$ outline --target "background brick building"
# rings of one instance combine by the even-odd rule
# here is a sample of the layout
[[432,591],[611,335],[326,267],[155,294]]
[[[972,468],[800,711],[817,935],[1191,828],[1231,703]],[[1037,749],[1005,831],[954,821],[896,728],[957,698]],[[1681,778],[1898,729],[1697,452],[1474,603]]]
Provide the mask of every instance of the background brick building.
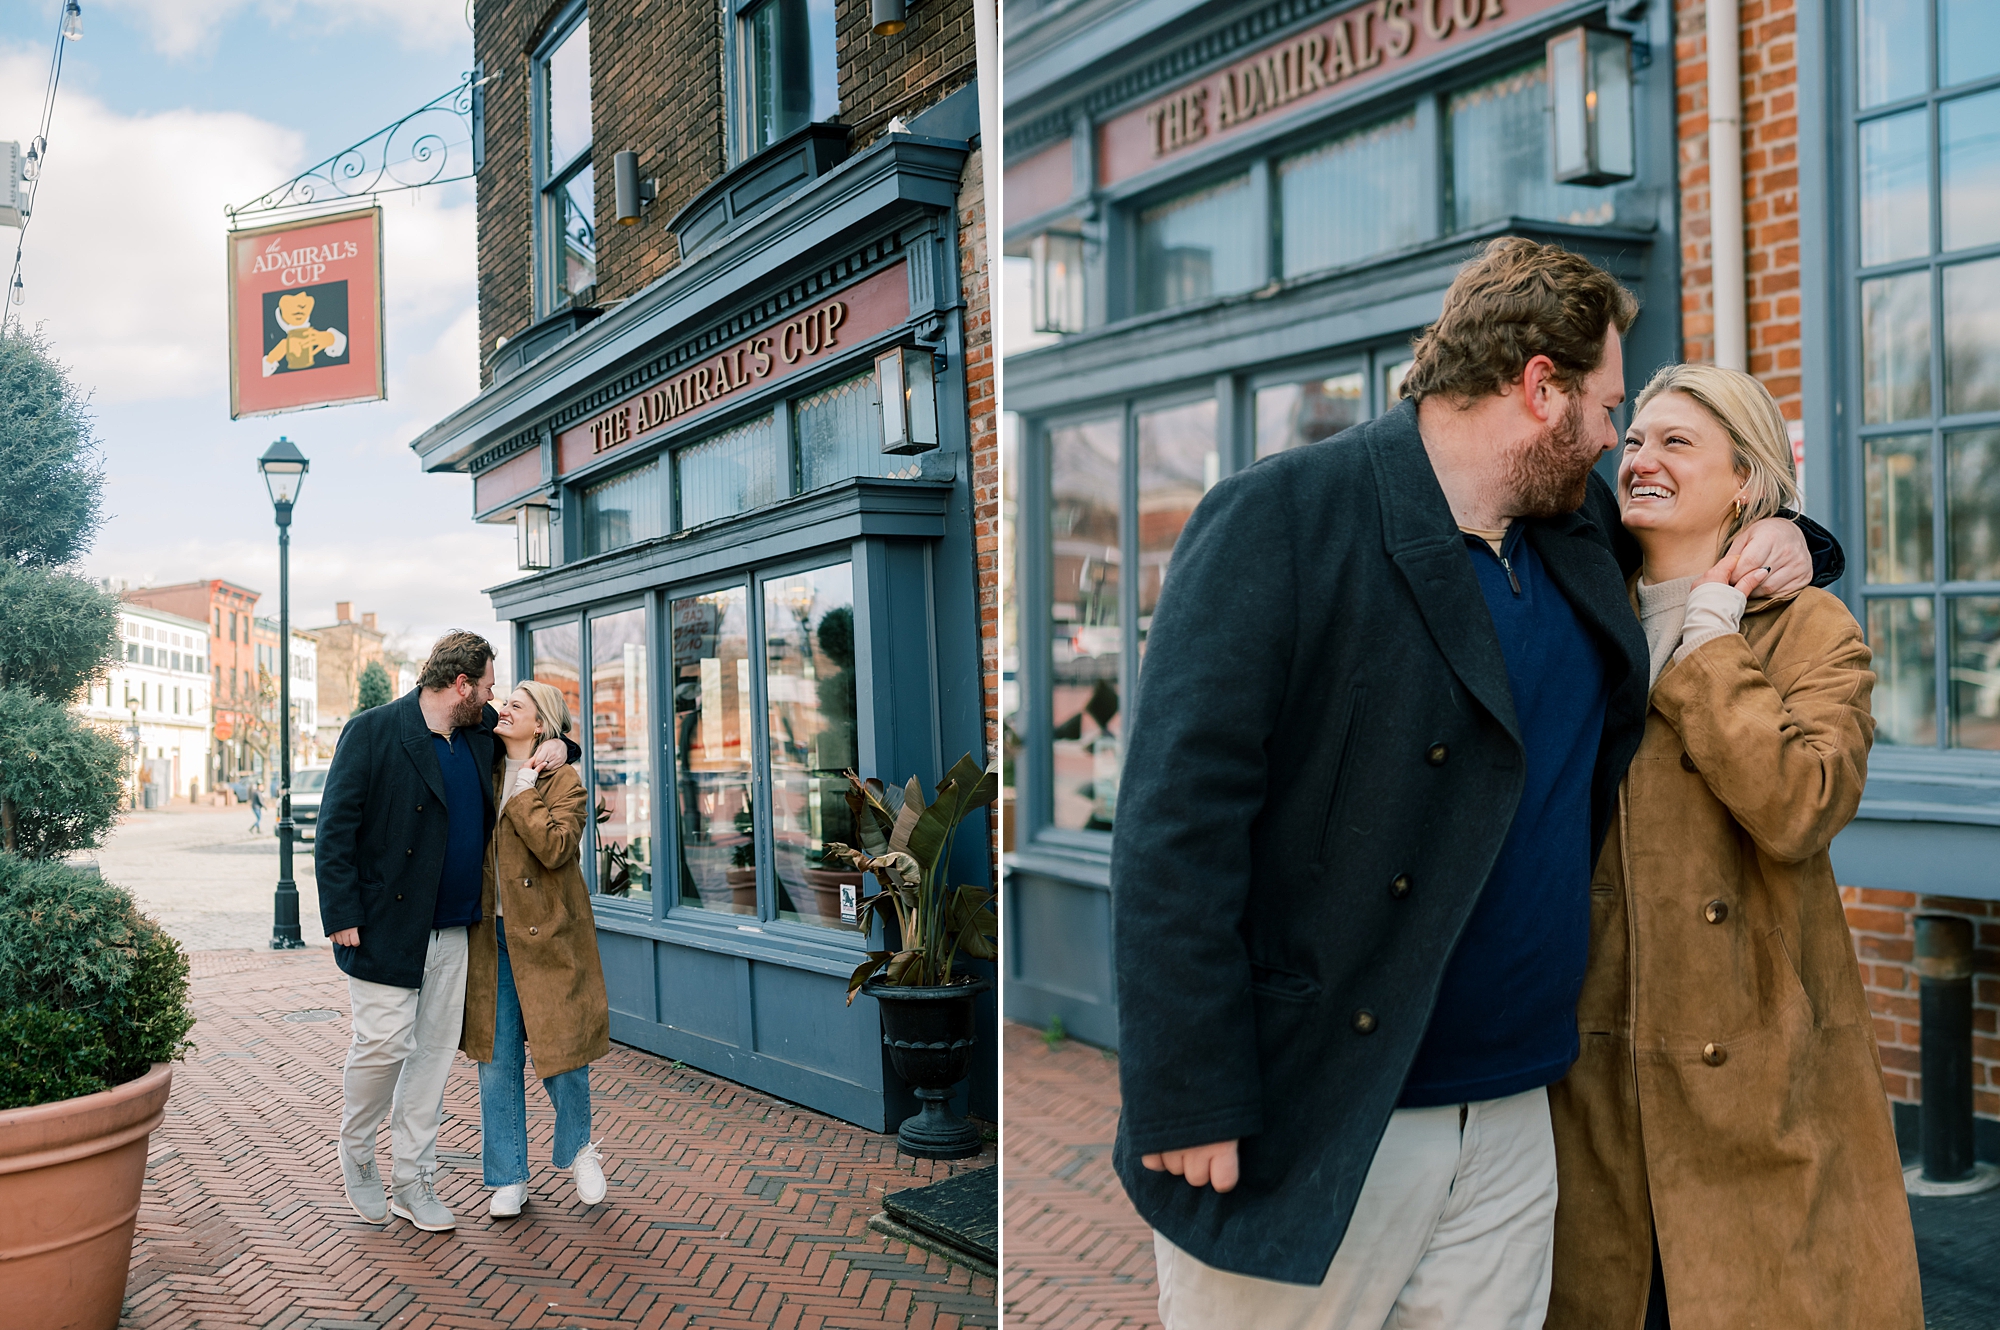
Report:
[[256,715],[257,679],[252,629],[259,593],[216,578],[164,586],[126,589],[123,599],[209,624],[208,658],[213,687],[211,749],[205,780],[217,782],[231,781],[250,769],[252,754],[245,741]]

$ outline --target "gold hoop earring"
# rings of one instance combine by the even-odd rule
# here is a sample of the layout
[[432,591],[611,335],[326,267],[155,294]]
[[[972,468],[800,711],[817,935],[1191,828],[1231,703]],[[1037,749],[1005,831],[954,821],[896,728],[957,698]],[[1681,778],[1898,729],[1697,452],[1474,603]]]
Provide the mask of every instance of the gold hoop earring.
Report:
[[1732,520],[1736,520],[1740,519],[1743,512],[1743,504],[1740,497],[1733,501],[1732,510]]

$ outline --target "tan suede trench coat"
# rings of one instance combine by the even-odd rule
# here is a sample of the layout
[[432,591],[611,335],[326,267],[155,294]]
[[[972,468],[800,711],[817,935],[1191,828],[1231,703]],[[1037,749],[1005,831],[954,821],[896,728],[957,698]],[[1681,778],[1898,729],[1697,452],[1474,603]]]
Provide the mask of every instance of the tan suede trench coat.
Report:
[[[494,924],[496,901],[503,906],[509,958],[535,1074],[543,1080],[587,1064],[609,1053],[608,1003],[597,942],[594,916],[578,859],[588,801],[580,773],[570,764],[543,774],[533,786],[507,799],[491,839],[486,859],[480,923],[470,927],[467,985],[461,1050],[475,1062],[492,1061],[497,1008],[498,948]],[[495,803],[501,798],[499,767],[495,774]]]
[[1579,1006],[1580,1060],[1550,1092],[1560,1178],[1550,1330],[1640,1330],[1648,1301],[1655,1224],[1673,1330],[1921,1330],[1923,1319],[1912,1231],[1872,1025],[1827,848],[1858,808],[1872,735],[1870,653],[1849,610],[1832,594],[1813,589],[1749,607],[1740,632],[1712,640],[1662,671],[1651,695],[1647,726],[1593,878],[1591,955]]

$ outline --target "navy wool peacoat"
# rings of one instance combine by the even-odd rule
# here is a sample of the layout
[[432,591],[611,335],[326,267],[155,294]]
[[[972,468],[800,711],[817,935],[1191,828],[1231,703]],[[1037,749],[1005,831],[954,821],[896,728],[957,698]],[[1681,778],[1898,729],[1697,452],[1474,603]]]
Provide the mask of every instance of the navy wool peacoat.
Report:
[[[315,867],[323,929],[329,935],[353,926],[360,929],[360,947],[334,946],[335,963],[352,978],[406,988],[421,987],[449,831],[442,771],[418,699],[417,689],[393,702],[355,715],[344,727],[325,783],[315,845]],[[488,708],[482,725],[458,731],[457,741],[470,741],[476,770],[484,774],[493,767],[494,738],[488,731],[494,713]],[[482,779],[482,842],[489,839],[496,819],[488,781]]]
[[[1151,628],[1125,754],[1111,864],[1122,1108],[1114,1159],[1121,1179],[1146,1222],[1204,1263],[1249,1275],[1309,1285],[1323,1280],[1430,1019],[1444,970],[1508,834],[1527,771],[1502,652],[1473,567],[1406,403],[1327,442],[1284,453],[1223,481],[1202,500],[1180,537]],[[1527,539],[1600,648],[1611,689],[1591,784],[1591,850],[1602,843],[1623,774],[1642,737],[1647,706],[1647,652],[1624,582],[1638,558],[1608,485],[1594,474],[1581,512],[1528,522]],[[1142,1166],[1141,1155],[1237,1138],[1242,1180],[1227,1195]],[[1839,573],[1839,547],[1805,523],[1825,581]]]

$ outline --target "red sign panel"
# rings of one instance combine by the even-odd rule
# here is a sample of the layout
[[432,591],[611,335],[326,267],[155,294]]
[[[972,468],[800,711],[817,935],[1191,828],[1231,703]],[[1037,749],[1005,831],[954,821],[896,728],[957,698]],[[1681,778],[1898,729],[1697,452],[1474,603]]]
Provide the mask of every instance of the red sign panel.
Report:
[[231,419],[385,398],[380,208],[292,224],[234,232],[228,235]]
[[908,321],[908,277],[901,262],[813,305],[782,323],[772,325],[643,389],[557,435],[557,469],[565,475],[584,466],[603,453],[626,446],[669,425],[678,426],[720,410],[745,391],[812,367]]
[[1272,114],[1326,101],[1439,53],[1510,35],[1524,20],[1555,7],[1562,0],[1370,0],[1103,123],[1097,129],[1099,183],[1107,186],[1137,175],[1190,150],[1243,133]]

